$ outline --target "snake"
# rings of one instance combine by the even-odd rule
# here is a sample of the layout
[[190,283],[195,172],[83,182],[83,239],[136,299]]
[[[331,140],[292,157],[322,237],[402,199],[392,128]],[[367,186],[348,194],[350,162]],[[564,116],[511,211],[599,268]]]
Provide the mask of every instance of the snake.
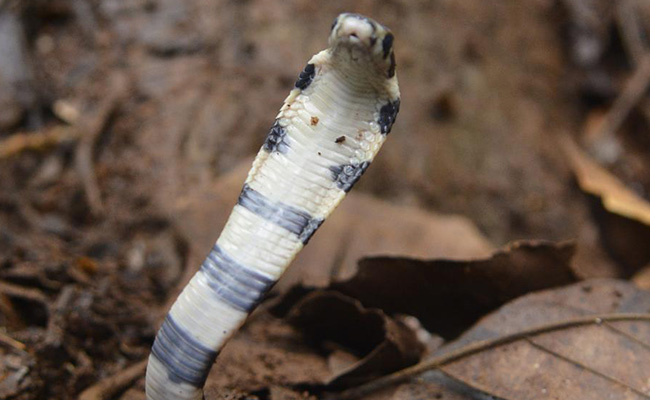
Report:
[[368,17],[352,13],[343,13],[334,20],[328,39],[328,48],[314,55],[303,69],[276,117],[253,163],[237,201],[219,237],[198,270],[175,301],[156,335],[148,361],[145,386],[147,400],[202,399],[204,385],[210,370],[223,346],[232,337],[324,221],[343,199],[367,169],[389,134],[400,108],[400,96],[393,45],[395,36],[388,28]]

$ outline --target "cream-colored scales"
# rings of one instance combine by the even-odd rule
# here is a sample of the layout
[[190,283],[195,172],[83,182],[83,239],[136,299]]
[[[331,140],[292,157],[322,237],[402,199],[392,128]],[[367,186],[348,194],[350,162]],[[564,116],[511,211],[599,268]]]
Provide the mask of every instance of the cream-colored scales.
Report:
[[203,385],[213,363],[224,344],[237,330],[313,234],[366,170],[387,136],[399,110],[399,92],[395,70],[392,33],[375,21],[356,14],[342,14],[336,19],[329,37],[329,48],[315,55],[300,74],[294,88],[285,101],[255,161],[227,224],[198,271],[173,305],[154,342],[147,372],[146,387],[148,399],[200,399]]

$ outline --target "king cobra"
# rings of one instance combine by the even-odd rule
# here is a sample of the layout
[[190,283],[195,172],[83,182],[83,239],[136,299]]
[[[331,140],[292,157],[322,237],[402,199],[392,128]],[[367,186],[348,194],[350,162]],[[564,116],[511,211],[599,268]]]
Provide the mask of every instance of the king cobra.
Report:
[[318,228],[351,189],[368,167],[390,132],[401,104],[393,48],[394,36],[386,27],[365,16],[346,13],[338,16],[332,25],[328,48],[313,56],[301,73],[275,120],[253,164],[237,202],[221,234],[199,269],[174,303],[156,336],[149,359],[146,377],[146,395],[149,400],[201,399],[203,386],[213,363],[226,342],[238,329]]

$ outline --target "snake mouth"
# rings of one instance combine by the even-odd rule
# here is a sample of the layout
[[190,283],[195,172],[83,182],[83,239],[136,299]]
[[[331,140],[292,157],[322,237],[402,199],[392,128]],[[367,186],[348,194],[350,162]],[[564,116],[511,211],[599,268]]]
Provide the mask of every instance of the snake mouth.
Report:
[[340,55],[346,54],[345,58],[349,61],[357,62],[361,65],[367,62],[375,65],[381,69],[390,70],[391,66],[394,62],[393,49],[393,34],[384,26],[369,18],[358,14],[349,13],[345,13],[338,16],[333,23],[329,39],[330,48],[336,53]]
[[371,47],[375,44],[377,39],[376,35],[377,27],[375,22],[365,17],[355,14],[341,14],[337,19],[333,26],[331,38],[332,41],[339,44],[346,43],[351,45]]
[[373,53],[375,53],[382,48],[379,45],[387,33],[389,34],[388,30],[380,24],[369,18],[358,14],[349,13],[345,13],[339,15],[334,21],[329,39],[331,48],[335,48],[341,46],[362,48]]

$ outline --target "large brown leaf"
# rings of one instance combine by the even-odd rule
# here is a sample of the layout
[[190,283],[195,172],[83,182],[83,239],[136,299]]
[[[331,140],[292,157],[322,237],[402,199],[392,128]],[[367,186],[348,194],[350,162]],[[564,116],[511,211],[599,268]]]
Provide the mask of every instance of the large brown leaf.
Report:
[[[446,376],[489,395],[505,399],[648,399],[650,389],[650,324],[649,320],[650,292],[641,290],[624,281],[606,280],[592,280],[560,289],[550,290],[528,295],[512,302],[486,317],[456,341],[443,347],[427,362],[434,363]],[[418,380],[403,385],[393,394],[374,398],[407,399],[402,394],[419,386],[422,379],[428,385],[440,385],[440,373],[431,371],[426,373]],[[640,313],[639,317],[631,316],[626,321],[603,316],[621,313]],[[450,393],[457,393],[457,388],[449,387]],[[543,330],[537,328],[551,326],[556,328]],[[521,335],[517,333],[529,330],[529,334]],[[462,355],[451,359],[451,354]]]
[[[316,291],[306,296],[292,308],[288,316],[288,321],[294,326],[302,330],[309,341],[315,341],[321,344],[331,343],[340,348],[328,353],[333,374],[327,381],[329,387],[348,386],[365,381],[416,363],[424,351],[424,347],[410,328],[388,316],[379,309],[368,309],[362,306],[360,302],[337,292],[327,291]],[[341,353],[347,356],[348,362],[336,362]]]
[[650,261],[650,204],[625,185],[615,176],[599,165],[580,149],[569,138],[564,138],[561,142],[564,151],[568,158],[579,186],[583,192],[589,196],[595,219],[599,226],[600,236],[604,246],[611,255],[626,268],[620,276],[628,277]]
[[366,306],[379,308],[389,313],[400,313],[416,316],[428,330],[449,338],[459,334],[488,312],[515,298],[530,292],[568,284],[577,281],[569,263],[575,247],[571,243],[531,242],[522,241],[513,243],[498,251],[488,258],[464,261],[446,260],[420,260],[408,258],[368,258],[361,260],[358,273],[349,280],[332,284],[333,288],[359,300]]

